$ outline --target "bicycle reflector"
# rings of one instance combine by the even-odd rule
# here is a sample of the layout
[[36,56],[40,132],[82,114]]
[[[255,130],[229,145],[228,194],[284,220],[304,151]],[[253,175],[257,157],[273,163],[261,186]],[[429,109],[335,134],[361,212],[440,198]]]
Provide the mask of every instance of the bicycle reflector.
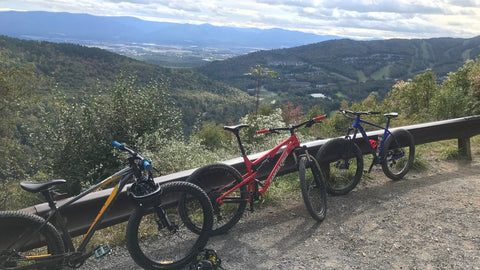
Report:
[[369,141],[372,148],[375,149],[377,146],[377,141],[372,139],[369,140]]

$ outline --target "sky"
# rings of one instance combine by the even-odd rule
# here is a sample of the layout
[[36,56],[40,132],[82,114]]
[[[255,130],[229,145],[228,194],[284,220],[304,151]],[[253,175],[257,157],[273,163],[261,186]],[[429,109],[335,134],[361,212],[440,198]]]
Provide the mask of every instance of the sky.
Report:
[[252,27],[259,28],[279,28],[323,35],[332,35],[355,39],[425,38],[444,37],[469,38],[480,35],[480,0],[312,0],[153,0],[0,0],[0,10],[35,11],[82,13],[103,16],[131,16],[146,20],[198,24],[207,23],[218,26]]

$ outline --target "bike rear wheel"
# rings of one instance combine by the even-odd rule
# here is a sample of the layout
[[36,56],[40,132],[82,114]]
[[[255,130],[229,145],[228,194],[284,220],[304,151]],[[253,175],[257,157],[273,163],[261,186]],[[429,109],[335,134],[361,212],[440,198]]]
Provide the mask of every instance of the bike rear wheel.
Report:
[[320,163],[321,171],[323,174],[327,192],[332,195],[345,195],[355,188],[360,181],[363,173],[363,156],[360,149],[352,140],[343,138],[336,138],[329,141],[321,147],[316,156],[317,161]]
[[415,153],[415,147],[412,135],[408,131],[403,129],[399,129],[394,131],[386,138],[383,150],[381,163],[384,174],[388,177],[393,180],[399,180],[405,176],[408,172],[411,167],[412,167]]
[[[241,186],[224,198],[224,203],[217,203],[217,198],[236,185],[243,181],[242,175],[234,168],[228,165],[220,163],[212,163],[198,169],[188,177],[187,181],[195,184],[205,190],[212,203],[214,215],[214,223],[212,233],[212,235],[217,235],[225,233],[235,225],[239,221],[242,216],[247,204],[246,196],[246,185]],[[192,231],[199,231],[200,227],[193,223],[185,223]]]
[[299,177],[302,194],[303,199],[307,209],[310,214],[312,218],[318,221],[323,221],[326,215],[327,207],[327,194],[324,182],[322,178],[320,167],[317,161],[312,156],[310,162],[308,162],[307,158],[304,156],[300,158],[299,165]]
[[52,256],[64,254],[65,250],[60,234],[52,224],[48,223],[44,224],[45,220],[39,216],[19,211],[5,211],[0,213],[0,269],[20,269],[24,268],[48,270],[51,269],[62,269],[63,259],[54,260]]
[[[126,241],[127,247],[134,261],[140,266],[146,269],[180,269],[193,260],[196,255],[204,248],[209,238],[213,223],[213,216],[211,203],[203,190],[191,183],[175,181],[161,185],[161,191],[153,204],[153,207],[137,207],[132,214],[127,224]],[[201,231],[197,234],[188,229],[182,219],[180,212],[179,202],[183,197],[186,201],[182,207],[187,207],[194,206],[196,211],[191,211],[192,216],[191,219],[201,223]]]

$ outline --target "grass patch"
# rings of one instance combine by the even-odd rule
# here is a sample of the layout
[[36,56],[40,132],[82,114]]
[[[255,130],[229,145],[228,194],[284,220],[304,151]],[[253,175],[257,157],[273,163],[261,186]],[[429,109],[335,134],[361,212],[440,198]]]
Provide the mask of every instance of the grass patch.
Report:
[[[118,246],[126,244],[125,236],[126,238],[126,231],[127,221],[122,223],[118,224],[96,231],[94,235],[88,244],[86,250],[92,250],[100,245],[108,244],[113,247],[114,246]],[[80,235],[73,238],[74,247],[78,247],[83,239],[84,235]]]
[[441,158],[444,160],[460,160],[464,158],[465,157],[461,157],[459,153],[458,148],[451,147],[447,147],[442,151],[441,156]]
[[344,98],[342,99],[346,98],[346,95],[342,94],[344,93],[338,92],[334,95],[338,98],[340,99]]
[[480,135],[479,135],[471,138],[470,142],[471,146],[471,151],[472,155],[480,155]]
[[294,172],[289,174],[277,177],[273,182],[268,189],[261,198],[259,204],[262,205],[272,205],[301,196],[301,190],[300,188],[298,172]]
[[378,70],[370,76],[375,80],[382,80],[388,77],[389,77],[390,69],[390,67],[389,66],[385,66]]
[[358,79],[359,82],[366,82],[368,78],[367,78],[363,72],[364,71],[358,70],[356,72]]
[[414,161],[412,165],[412,170],[421,171],[423,171],[427,169],[429,165],[429,163],[428,161],[422,153],[416,153],[415,156]]

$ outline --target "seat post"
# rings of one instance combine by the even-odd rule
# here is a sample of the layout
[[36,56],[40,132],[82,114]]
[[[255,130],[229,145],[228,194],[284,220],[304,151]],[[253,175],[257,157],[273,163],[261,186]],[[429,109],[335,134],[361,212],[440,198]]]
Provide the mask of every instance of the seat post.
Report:
[[237,139],[238,144],[242,155],[242,157],[246,156],[246,155],[243,145],[241,141],[241,139],[239,135],[239,131],[238,129],[232,132],[235,134],[235,135]]
[[385,128],[386,129],[388,129],[390,125],[391,117],[387,117],[387,122]]
[[232,132],[236,137],[241,153],[244,158],[246,155],[245,151],[242,144],[239,134],[241,128],[248,127],[248,125],[244,124],[240,124],[242,125],[230,126],[224,126],[224,130]]
[[41,191],[41,193],[45,198],[48,203],[49,207],[53,210],[57,210],[56,204],[51,193],[51,191],[50,189],[46,189],[46,190]]

